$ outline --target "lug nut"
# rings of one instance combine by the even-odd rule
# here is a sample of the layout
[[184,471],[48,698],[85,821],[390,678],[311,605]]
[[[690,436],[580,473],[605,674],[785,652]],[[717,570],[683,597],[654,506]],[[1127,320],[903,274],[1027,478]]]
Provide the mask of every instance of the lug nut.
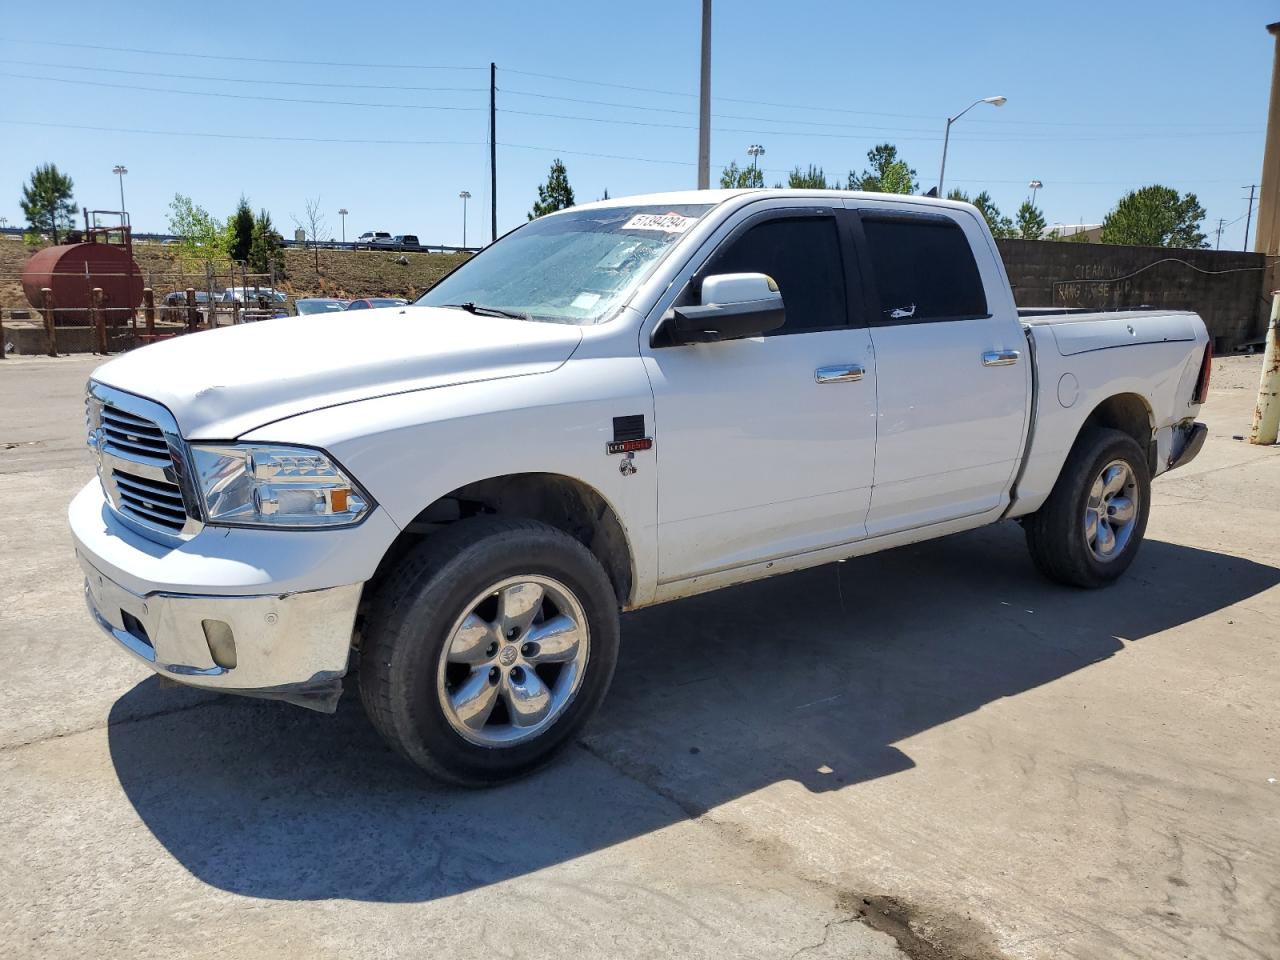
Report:
[[488,677],[488,681],[491,685],[497,683],[500,677],[500,670],[496,667],[492,667],[489,672]]
[[525,678],[524,670],[520,667],[514,667],[510,673],[510,679],[517,684],[523,683]]
[[486,649],[486,656],[491,658],[496,654],[499,646],[497,642],[491,642]]
[[521,647],[521,654],[525,657],[534,657],[538,652],[538,644],[531,642],[526,642]]
[[511,627],[507,632],[506,636],[508,640],[513,640],[518,637],[520,632],[518,627]]

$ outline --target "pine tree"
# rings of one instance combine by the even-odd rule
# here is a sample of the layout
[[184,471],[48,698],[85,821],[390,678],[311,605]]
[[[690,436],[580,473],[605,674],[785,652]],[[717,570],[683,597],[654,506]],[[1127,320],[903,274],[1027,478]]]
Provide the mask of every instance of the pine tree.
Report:
[[247,260],[252,243],[254,228],[254,216],[247,200],[242,194],[235,212],[228,222],[228,235],[227,240],[228,254],[231,259],[238,262]]
[[551,165],[547,182],[538,187],[538,198],[527,218],[532,220],[550,213],[573,206],[576,202],[573,190],[569,183],[565,166],[558,157]]
[[29,183],[24,185],[20,205],[32,230],[37,233],[48,232],[55,246],[59,240],[59,227],[69,231],[73,225],[76,208],[73,198],[73,182],[71,178],[61,173],[55,164],[38,165],[31,175]]

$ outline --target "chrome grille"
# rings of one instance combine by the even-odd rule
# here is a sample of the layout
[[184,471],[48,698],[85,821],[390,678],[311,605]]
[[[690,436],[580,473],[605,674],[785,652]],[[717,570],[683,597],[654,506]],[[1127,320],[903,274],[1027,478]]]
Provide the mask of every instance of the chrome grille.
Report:
[[176,424],[166,409],[150,401],[91,382],[87,402],[91,445],[97,456],[100,480],[110,505],[122,519],[145,534],[155,534],[157,539],[170,540],[192,534],[200,529],[200,523],[189,510],[184,492],[184,464]]
[[179,532],[186,523],[187,517],[181,491],[177,484],[155,481],[140,477],[116,467],[112,469],[112,477],[119,495],[121,509],[143,519]]
[[101,422],[104,442],[118,450],[127,457],[141,457],[167,464],[171,461],[169,449],[162,430],[155,424],[141,417],[112,406],[104,406],[101,411]]

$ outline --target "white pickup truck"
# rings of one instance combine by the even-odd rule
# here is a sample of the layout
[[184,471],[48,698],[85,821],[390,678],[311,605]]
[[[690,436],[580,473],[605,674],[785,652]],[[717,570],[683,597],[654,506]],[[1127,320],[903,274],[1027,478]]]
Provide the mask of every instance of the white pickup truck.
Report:
[[99,471],[69,507],[91,615],[129,653],[162,676],[212,690],[273,697],[331,712],[353,667],[371,721],[402,755],[439,777],[473,785],[530,771],[563,745],[601,704],[618,656],[619,612],[1017,517],[1025,528],[1033,562],[1050,578],[1081,587],[1104,586],[1132,562],[1147,524],[1152,478],[1195,457],[1205,436],[1195,417],[1206,395],[1211,347],[1202,321],[1191,312],[1019,315],[992,235],[972,205],[920,198],[858,193],[764,190],[673,193],[612,200],[558,212],[521,226],[455,270],[413,305],[365,312],[357,329],[342,314],[298,317],[189,335],[127,354],[96,369],[88,386],[88,437]]

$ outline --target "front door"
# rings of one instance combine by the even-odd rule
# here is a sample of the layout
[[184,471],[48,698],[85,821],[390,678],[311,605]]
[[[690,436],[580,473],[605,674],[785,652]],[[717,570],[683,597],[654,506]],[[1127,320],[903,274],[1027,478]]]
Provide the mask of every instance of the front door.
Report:
[[868,331],[862,324],[861,299],[849,233],[830,208],[778,201],[753,204],[728,221],[711,242],[712,253],[677,279],[677,302],[695,302],[703,276],[746,272],[765,273],[778,283],[786,313],[785,325],[765,336],[720,343],[653,347],[646,336],[642,348],[654,392],[658,485],[659,580],[669,582],[846,542],[864,536],[875,459],[876,367]]

